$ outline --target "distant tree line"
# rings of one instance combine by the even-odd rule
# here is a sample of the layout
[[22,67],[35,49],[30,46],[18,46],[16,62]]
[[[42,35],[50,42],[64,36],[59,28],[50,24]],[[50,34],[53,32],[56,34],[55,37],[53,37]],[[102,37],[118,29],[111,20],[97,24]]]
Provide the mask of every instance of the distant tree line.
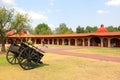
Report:
[[[64,23],[61,23],[53,32],[51,29],[48,25],[44,23],[41,23],[37,25],[34,29],[30,29],[29,32],[32,34],[42,34],[40,35],[49,34],[67,34],[80,33],[87,33],[96,32],[99,27],[95,26],[89,26],[85,27],[85,28],[80,26],[76,27],[76,31],[75,32]],[[120,26],[116,27],[112,26],[107,26],[109,27],[106,27],[109,32],[116,32],[120,31]]]

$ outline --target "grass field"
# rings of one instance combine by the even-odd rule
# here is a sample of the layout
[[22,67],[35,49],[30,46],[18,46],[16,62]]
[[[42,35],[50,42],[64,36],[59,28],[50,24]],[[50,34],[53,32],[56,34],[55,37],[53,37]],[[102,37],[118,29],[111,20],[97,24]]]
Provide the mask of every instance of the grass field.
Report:
[[44,64],[36,68],[31,70],[27,70],[27,71],[22,69],[18,64],[16,65],[12,65],[7,62],[4,54],[0,55],[0,80],[119,80],[120,78],[120,63],[107,61],[103,61],[91,59],[84,58],[71,56],[62,55],[51,53],[45,53],[45,55],[42,60],[44,63]]
[[81,46],[81,48],[73,50],[74,49],[70,50],[65,50],[69,52],[81,53],[79,54],[83,53],[96,54],[107,56],[119,56],[120,58],[120,48],[105,48],[95,47],[91,47],[87,48],[87,47],[82,48]]

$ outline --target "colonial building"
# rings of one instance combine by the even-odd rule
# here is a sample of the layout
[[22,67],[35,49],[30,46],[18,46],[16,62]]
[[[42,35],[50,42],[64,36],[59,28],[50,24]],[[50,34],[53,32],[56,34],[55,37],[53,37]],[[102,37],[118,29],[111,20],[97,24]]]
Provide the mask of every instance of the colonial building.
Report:
[[11,40],[14,42],[15,40],[18,44],[21,41],[26,41],[30,39],[31,39],[32,42],[36,44],[42,44],[43,40],[45,43],[45,44],[54,45],[61,45],[76,46],[91,46],[106,47],[120,47],[120,32],[108,32],[106,28],[105,29],[103,23],[101,26],[96,32],[92,33],[87,33],[73,34],[69,34],[53,35],[35,35],[23,33],[20,35],[16,34],[9,37],[7,41],[8,43],[10,39]]

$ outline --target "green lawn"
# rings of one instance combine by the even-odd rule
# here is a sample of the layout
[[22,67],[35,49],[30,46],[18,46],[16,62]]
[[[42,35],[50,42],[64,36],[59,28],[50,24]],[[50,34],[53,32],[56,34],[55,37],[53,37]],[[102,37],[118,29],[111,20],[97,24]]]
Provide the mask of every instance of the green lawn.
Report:
[[6,60],[5,55],[0,55],[0,80],[119,80],[120,78],[120,63],[115,62],[105,61],[90,59],[78,57],[62,55],[51,53],[45,53],[45,55],[42,60],[44,63],[44,64],[37,68],[31,70],[27,70],[27,71],[22,69],[17,63],[17,65],[13,65],[9,64]]
[[119,56],[120,58],[120,48],[104,48],[96,47],[92,47],[86,48],[88,47],[81,47],[80,49],[70,50],[65,50],[68,51],[77,53],[81,53],[79,54],[84,53],[97,54],[101,55],[110,56]]

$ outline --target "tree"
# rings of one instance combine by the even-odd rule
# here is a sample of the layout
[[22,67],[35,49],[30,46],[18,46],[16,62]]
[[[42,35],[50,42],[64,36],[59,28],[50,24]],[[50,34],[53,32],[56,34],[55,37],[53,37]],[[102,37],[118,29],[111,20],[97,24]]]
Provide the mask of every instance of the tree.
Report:
[[27,14],[23,14],[25,15],[18,13],[15,15],[15,19],[11,22],[11,27],[9,28],[14,29],[19,33],[19,31],[23,29],[28,30],[29,30],[30,27],[29,22],[30,21]]
[[118,26],[118,31],[120,31],[120,26]]
[[92,30],[94,32],[96,32],[98,28],[97,26],[94,26]]
[[78,26],[76,29],[76,33],[84,33],[84,27]]
[[34,28],[31,28],[28,30],[30,34],[35,34],[35,32]]
[[35,26],[35,30],[36,34],[52,34],[51,28],[46,24],[44,23],[40,23],[42,24],[38,24],[36,28]]
[[92,26],[87,26],[85,30],[86,33],[95,32],[96,32],[98,28],[96,27],[98,26],[90,27]]
[[6,50],[5,47],[5,43],[8,36],[9,36],[11,35],[6,35],[7,32],[13,29],[17,31],[18,32],[24,28],[25,28],[25,27],[27,24],[29,20],[28,19],[27,15],[25,15],[15,12],[15,10],[13,9],[8,9],[4,7],[0,7],[0,40],[2,45],[1,50],[3,52],[7,51]]
[[71,34],[75,32],[70,28],[69,28],[66,33],[67,34]]
[[58,28],[55,29],[55,34],[69,34],[74,33],[71,28],[68,28],[65,23],[61,23]]
[[85,30],[86,33],[94,32],[92,30],[92,27],[91,26],[87,26]]
[[118,31],[117,27],[109,26],[108,25],[107,30],[110,32],[114,32]]

